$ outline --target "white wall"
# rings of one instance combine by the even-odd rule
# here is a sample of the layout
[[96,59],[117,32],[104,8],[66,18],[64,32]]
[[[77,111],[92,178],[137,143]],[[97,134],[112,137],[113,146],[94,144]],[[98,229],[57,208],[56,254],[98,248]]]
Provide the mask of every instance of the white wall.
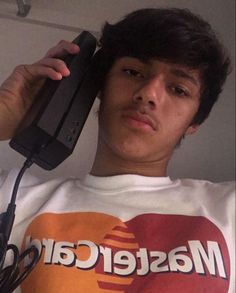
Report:
[[[203,1],[195,0],[155,0],[137,1],[118,0],[72,0],[68,1],[58,0],[31,0],[32,9],[26,18],[16,17],[17,7],[15,1],[0,1],[0,83],[6,78],[17,64],[24,63],[30,63],[40,58],[47,50],[61,39],[72,40],[81,30],[86,29],[97,33],[106,19],[113,22],[134,9],[146,7],[172,6],[189,8],[196,13],[200,14],[210,22],[216,30],[234,58],[234,0],[207,0]],[[230,180],[234,179],[235,118],[235,99],[234,70],[226,83],[224,92],[209,118],[196,135],[186,138],[180,149],[177,149],[169,169],[170,175],[174,177],[185,177],[202,178],[217,181]],[[82,176],[89,171],[93,158],[96,145],[96,135],[97,131],[96,116],[97,103],[93,109],[74,153],[71,157],[55,170],[50,172],[44,171],[36,166],[32,167],[32,172],[44,178],[67,175]],[[8,147],[8,142],[0,142],[0,167],[7,169],[20,165],[23,159],[20,155]]]

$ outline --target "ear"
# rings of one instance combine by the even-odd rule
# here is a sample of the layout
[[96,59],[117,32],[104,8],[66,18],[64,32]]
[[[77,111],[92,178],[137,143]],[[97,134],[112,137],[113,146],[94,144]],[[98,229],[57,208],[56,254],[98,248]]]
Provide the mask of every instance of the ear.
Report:
[[200,125],[198,124],[191,124],[187,129],[185,133],[185,135],[189,135],[193,134],[199,129]]

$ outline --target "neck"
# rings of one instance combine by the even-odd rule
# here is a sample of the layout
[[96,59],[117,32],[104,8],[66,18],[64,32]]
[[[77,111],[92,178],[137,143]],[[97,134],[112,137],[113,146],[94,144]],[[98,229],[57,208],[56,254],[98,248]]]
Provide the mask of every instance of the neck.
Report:
[[158,160],[153,161],[149,161],[134,159],[126,158],[118,155],[107,148],[101,147],[98,146],[94,162],[90,173],[95,176],[99,176],[101,177],[118,175],[127,174],[133,174],[151,177],[163,177],[167,176],[167,166],[169,160],[165,158],[161,158]]

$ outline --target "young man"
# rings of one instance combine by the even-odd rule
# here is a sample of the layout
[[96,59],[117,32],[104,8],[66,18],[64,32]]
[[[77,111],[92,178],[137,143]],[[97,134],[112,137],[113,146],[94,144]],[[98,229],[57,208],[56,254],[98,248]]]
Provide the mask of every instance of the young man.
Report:
[[[23,180],[18,197],[15,224],[10,241],[23,248],[36,244],[41,254],[40,261],[17,292],[117,292],[234,292],[234,186],[230,183],[215,184],[197,180],[171,180],[167,175],[167,166],[174,150],[184,136],[195,132],[208,115],[220,92],[228,72],[229,60],[211,28],[205,21],[186,10],[174,9],[148,9],[134,12],[115,25],[105,25],[100,43],[107,59],[103,61],[109,68],[100,96],[98,147],[91,173],[82,181],[70,179],[59,179],[44,183],[29,176]],[[65,64],[57,58],[69,53],[78,53],[79,47],[65,41],[49,51],[45,58],[32,65],[19,66],[2,86],[0,93],[0,131],[2,140],[11,137],[39,87],[40,76],[58,80],[70,74]],[[8,175],[3,172],[1,179],[1,210],[5,210],[16,173],[11,171]],[[25,258],[24,264],[29,263],[29,257]]]

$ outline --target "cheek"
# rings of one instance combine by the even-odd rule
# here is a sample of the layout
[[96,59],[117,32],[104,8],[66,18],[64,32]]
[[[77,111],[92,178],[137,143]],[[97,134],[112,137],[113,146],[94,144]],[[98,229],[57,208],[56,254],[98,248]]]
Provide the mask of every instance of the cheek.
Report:
[[173,116],[175,117],[177,125],[178,124],[183,124],[190,125],[194,117],[198,110],[199,106],[199,102],[197,101],[189,101],[191,102],[183,103],[183,102],[178,104],[173,107]]
[[181,137],[183,137],[186,133],[189,127],[192,123],[194,117],[197,112],[198,108],[198,103],[193,103],[181,104],[175,105],[171,107],[167,107],[165,112],[163,110],[163,115],[161,120],[161,124],[162,132],[165,137],[167,141],[173,140],[173,144],[177,143]]
[[103,109],[108,107],[112,104],[113,100],[114,100],[113,95],[116,94],[116,89],[113,88],[111,84],[107,81],[105,86],[101,92],[99,96],[100,100],[100,108]]
[[102,114],[103,112],[105,116],[111,116],[116,113],[120,111],[123,108],[127,106],[130,102],[130,94],[124,85],[118,82],[115,82],[111,81],[109,82],[108,82],[105,89],[101,92],[100,97],[100,110]]

